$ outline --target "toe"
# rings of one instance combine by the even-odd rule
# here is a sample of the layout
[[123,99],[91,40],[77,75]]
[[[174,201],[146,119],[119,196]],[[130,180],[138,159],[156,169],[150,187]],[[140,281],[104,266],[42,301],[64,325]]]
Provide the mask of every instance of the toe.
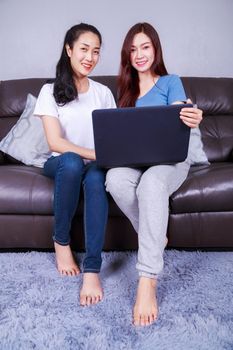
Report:
[[76,276],[76,272],[75,269],[72,269],[71,272],[71,276]]
[[152,324],[152,317],[151,319],[152,315],[148,315],[147,318],[146,322],[146,326],[150,326],[148,325]]
[[138,314],[134,314],[133,317],[133,323],[135,326],[139,326],[140,322],[140,316]]
[[157,318],[157,314],[155,313],[153,313],[151,317],[151,323],[155,322]]
[[140,319],[140,324],[141,326],[145,326],[146,324],[146,320],[144,316],[141,316]]
[[101,302],[103,299],[103,295],[99,295],[97,298],[97,302]]
[[87,304],[86,302],[87,306],[90,306],[92,301],[92,297],[91,296],[87,296],[86,300],[87,298]]
[[152,314],[149,318],[149,323],[150,325],[154,323],[156,319],[154,315]]
[[76,275],[80,274],[80,270],[77,268],[76,270],[75,268],[75,273]]
[[94,296],[92,299],[92,303],[95,304],[97,304],[99,301],[99,297],[98,296]]
[[86,300],[86,296],[82,296],[84,295],[80,296],[80,305],[85,306],[87,301]]
[[99,300],[98,296],[93,296],[92,300],[92,304],[96,304],[100,301]]

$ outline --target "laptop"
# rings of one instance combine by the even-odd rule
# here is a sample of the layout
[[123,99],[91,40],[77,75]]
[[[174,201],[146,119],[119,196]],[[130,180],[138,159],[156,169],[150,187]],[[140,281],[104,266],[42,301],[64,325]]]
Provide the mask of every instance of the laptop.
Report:
[[171,164],[184,161],[187,157],[190,134],[190,128],[183,123],[179,117],[181,108],[193,106],[190,104],[180,104],[178,105],[139,107],[135,107],[103,109],[94,110],[92,114],[96,160],[98,166],[106,168],[119,167],[139,167],[150,166],[160,164]]

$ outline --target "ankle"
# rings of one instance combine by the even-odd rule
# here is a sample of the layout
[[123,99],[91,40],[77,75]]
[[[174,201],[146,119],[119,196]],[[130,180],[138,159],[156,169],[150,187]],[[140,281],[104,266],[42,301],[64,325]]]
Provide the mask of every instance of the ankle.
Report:
[[84,272],[83,274],[83,278],[86,280],[99,280],[99,273],[89,272]]
[[140,275],[138,284],[141,285],[146,285],[151,286],[155,288],[156,286],[157,280],[154,278],[150,278],[145,276],[141,276]]
[[54,242],[54,246],[55,250],[71,250],[69,243],[68,245],[63,245],[56,242]]

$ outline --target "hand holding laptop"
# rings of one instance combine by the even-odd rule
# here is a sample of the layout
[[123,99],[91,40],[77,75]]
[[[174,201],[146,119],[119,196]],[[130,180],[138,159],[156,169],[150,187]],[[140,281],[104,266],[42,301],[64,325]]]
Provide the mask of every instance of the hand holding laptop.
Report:
[[[192,108],[185,106],[185,107],[181,109],[180,119],[188,126],[192,128],[192,127],[196,127],[197,123],[198,120],[199,122],[200,123],[203,118],[202,115],[203,114],[202,110],[198,109],[197,104],[193,104],[192,107]],[[191,99],[187,99],[186,103],[190,105],[192,103]]]

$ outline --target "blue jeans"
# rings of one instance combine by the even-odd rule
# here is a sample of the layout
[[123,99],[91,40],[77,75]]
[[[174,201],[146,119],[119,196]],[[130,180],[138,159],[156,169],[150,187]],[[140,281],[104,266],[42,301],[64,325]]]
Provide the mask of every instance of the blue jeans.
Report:
[[83,160],[78,154],[72,152],[68,152],[55,157],[53,156],[48,159],[44,165],[44,174],[49,177],[55,179],[54,198],[54,206],[55,226],[53,238],[55,242],[61,245],[70,245],[70,233],[72,220],[76,212],[79,200],[81,184],[83,186],[84,198],[84,222],[85,240],[86,254],[83,265],[84,272],[99,272],[102,262],[101,253],[103,246],[108,213],[108,202],[104,184],[105,180],[105,172],[96,166],[95,162],[91,162],[85,165]]

